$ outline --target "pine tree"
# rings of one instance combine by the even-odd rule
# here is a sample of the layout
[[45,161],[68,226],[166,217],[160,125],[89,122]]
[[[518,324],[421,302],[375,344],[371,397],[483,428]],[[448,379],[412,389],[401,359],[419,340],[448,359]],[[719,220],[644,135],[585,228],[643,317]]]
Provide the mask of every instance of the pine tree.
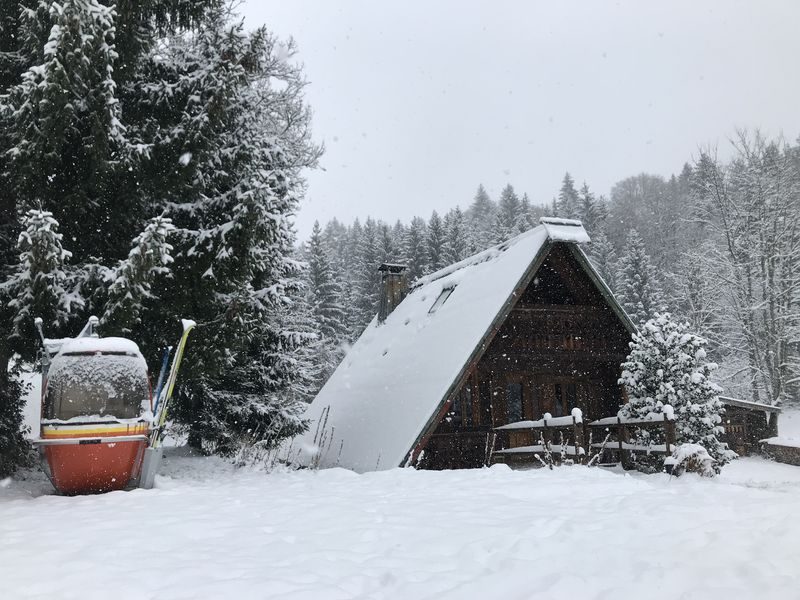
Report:
[[414,217],[405,232],[404,247],[404,254],[406,263],[408,267],[408,278],[409,282],[421,276],[426,272],[428,261],[426,241],[427,237],[427,227],[425,221],[420,217]]
[[533,207],[526,192],[522,197],[521,204],[522,222],[523,230],[528,230],[537,226],[539,222],[539,218],[544,215],[542,211]]
[[108,298],[102,324],[113,323],[112,327],[125,333],[130,332],[133,326],[141,323],[141,315],[144,302],[155,298],[152,292],[154,280],[160,276],[170,277],[169,265],[174,261],[171,254],[173,247],[167,240],[174,228],[170,219],[163,217],[154,217],[147,225],[144,231],[133,240],[133,246],[127,258],[119,263],[112,275],[113,280],[108,291]]
[[515,192],[513,187],[508,183],[501,193],[498,203],[498,208],[496,216],[494,234],[494,241],[497,243],[507,240],[515,236],[525,229],[520,201]]
[[635,230],[631,230],[628,235],[624,252],[618,262],[616,288],[621,304],[635,323],[643,323],[653,317],[656,312],[663,310],[664,306],[663,295],[660,282],[655,269],[651,264],[642,240]]
[[468,255],[468,238],[465,224],[464,215],[458,206],[448,212],[444,220],[445,234],[444,254],[445,258],[444,263],[451,264],[464,260]]
[[355,299],[357,336],[373,318],[377,312],[380,292],[380,281],[378,269],[382,261],[378,237],[379,233],[377,223],[370,217],[365,222],[356,255],[356,265],[354,286],[356,294]]
[[584,182],[580,192],[577,208],[577,212],[576,216],[582,223],[585,229],[592,235],[595,231],[600,217],[594,195],[590,190],[588,185]]
[[[619,383],[626,386],[631,401],[622,407],[621,415],[631,418],[641,418],[653,413],[662,413],[666,404],[673,408],[676,421],[675,435],[677,444],[691,443],[703,446],[715,461],[717,470],[736,456],[719,439],[724,433],[722,422],[724,407],[718,398],[722,389],[709,378],[718,365],[707,361],[706,340],[690,332],[688,324],[673,321],[670,315],[658,313],[643,325],[639,333],[634,334],[630,353],[622,366],[623,371]],[[635,442],[644,445],[664,443],[663,431],[658,429],[640,430],[635,434]],[[654,455],[636,455],[637,464],[647,470],[660,469],[663,459]]]
[[[151,58],[150,68],[173,69],[153,93],[157,107],[184,97],[191,109],[167,114],[175,119],[172,130],[166,130],[155,141],[151,156],[176,167],[175,201],[164,206],[183,235],[176,245],[174,277],[181,289],[193,291],[162,308],[169,315],[189,314],[207,325],[197,328],[194,353],[187,353],[187,384],[179,393],[177,416],[189,425],[191,445],[222,453],[234,451],[233,443],[248,441],[256,430],[263,441],[277,442],[278,436],[304,428],[295,402],[305,397],[311,368],[303,343],[315,340],[313,329],[289,316],[303,295],[302,264],[293,257],[294,235],[290,218],[296,209],[303,186],[300,169],[315,165],[319,150],[309,140],[310,113],[303,103],[304,82],[299,68],[283,56],[294,48],[280,46],[264,28],[246,35],[241,24],[230,24],[223,10],[213,13],[194,37],[175,39]],[[225,435],[215,426],[222,422]]]
[[428,223],[427,231],[426,244],[428,259],[428,272],[434,272],[445,266],[445,251],[444,247],[445,241],[445,232],[443,223],[437,212],[434,210]]
[[472,254],[492,246],[494,242],[494,231],[493,229],[495,221],[496,207],[483,186],[479,185],[478,189],[474,198],[473,202],[467,212],[467,219],[469,223],[469,245],[468,252]]
[[324,244],[321,229],[319,223],[315,221],[308,247],[308,264],[307,277],[310,308],[320,333],[324,339],[329,340],[338,345],[342,333],[345,320],[345,312],[339,301],[342,294],[341,287],[331,270],[329,254]]
[[36,334],[33,327],[35,318],[42,318],[46,326],[58,326],[66,320],[72,308],[67,288],[67,276],[64,269],[66,262],[72,254],[62,247],[63,235],[58,232],[59,225],[50,212],[34,209],[27,211],[23,224],[24,229],[20,234],[18,244],[19,254],[19,265],[16,271],[3,286],[12,298],[8,307],[15,313],[12,336],[18,340],[18,349],[26,348],[25,357],[34,356]]
[[3,142],[10,159],[2,175],[5,193],[14,194],[24,210],[41,207],[53,214],[55,219],[69,228],[70,245],[76,262],[81,264],[89,255],[117,258],[129,239],[129,231],[138,229],[136,219],[142,203],[133,198],[136,188],[124,184],[134,167],[135,153],[121,121],[121,107],[114,72],[117,56],[115,44],[117,10],[96,0],[66,0],[60,4],[40,1],[32,8],[20,10],[19,34],[24,41],[20,51],[27,68],[4,97],[0,94],[0,127],[8,130]]
[[617,259],[615,249],[602,228],[591,236],[592,240],[589,250],[589,256],[592,263],[599,274],[608,286],[611,291],[616,293],[617,285]]
[[396,263],[402,253],[397,245],[395,245],[395,237],[392,229],[384,221],[378,221],[379,239],[379,259],[380,263]]
[[564,176],[555,207],[557,212],[557,216],[564,218],[576,218],[578,213],[579,199],[578,193],[575,188],[574,181],[568,171]]

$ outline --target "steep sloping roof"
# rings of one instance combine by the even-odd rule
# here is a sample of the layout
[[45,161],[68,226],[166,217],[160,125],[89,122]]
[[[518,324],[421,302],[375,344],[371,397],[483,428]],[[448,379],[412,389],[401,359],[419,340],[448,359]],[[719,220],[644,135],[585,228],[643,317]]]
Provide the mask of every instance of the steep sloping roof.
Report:
[[579,222],[550,219],[547,223],[526,232],[513,239],[418,280],[408,295],[382,324],[372,321],[306,411],[311,423],[310,431],[293,443],[292,452],[302,462],[309,462],[316,449],[313,441],[324,440],[317,459],[322,467],[339,465],[359,472],[392,468],[401,465],[434,417],[468,363],[480,349],[481,344],[513,305],[515,293],[543,259],[548,242],[589,242],[589,237]]

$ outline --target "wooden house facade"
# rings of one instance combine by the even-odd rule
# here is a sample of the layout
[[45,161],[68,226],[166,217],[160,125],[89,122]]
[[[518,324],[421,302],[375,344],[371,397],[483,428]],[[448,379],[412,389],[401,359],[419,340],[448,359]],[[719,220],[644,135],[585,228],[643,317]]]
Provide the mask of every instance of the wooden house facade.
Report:
[[484,341],[485,349],[478,360],[468,368],[464,381],[446,406],[444,414],[429,439],[424,440],[421,466],[427,468],[465,468],[481,466],[486,462],[487,443],[492,451],[508,445],[516,447],[535,444],[531,430],[521,430],[495,441],[491,432],[497,427],[524,420],[536,421],[548,414],[554,417],[566,416],[577,406],[587,418],[599,418],[616,414],[624,399],[622,388],[618,384],[621,363],[627,354],[632,327],[612,305],[592,276],[591,267],[578,248],[568,243],[556,242],[549,246],[532,278],[517,296],[516,301],[493,337]]
[[[542,225],[500,245],[416,281],[407,293],[398,293],[398,283],[405,275],[397,265],[382,266],[385,293],[379,315],[367,328],[308,409],[307,416],[312,423],[308,433],[294,444],[295,460],[326,466],[341,466],[361,472],[407,465],[433,469],[478,467],[485,464],[494,428],[513,422],[566,415],[576,406],[591,420],[616,414],[625,397],[617,382],[634,326],[591,265],[581,246],[590,240],[579,221],[543,219]],[[525,446],[530,432],[519,431],[504,437],[499,444]]]

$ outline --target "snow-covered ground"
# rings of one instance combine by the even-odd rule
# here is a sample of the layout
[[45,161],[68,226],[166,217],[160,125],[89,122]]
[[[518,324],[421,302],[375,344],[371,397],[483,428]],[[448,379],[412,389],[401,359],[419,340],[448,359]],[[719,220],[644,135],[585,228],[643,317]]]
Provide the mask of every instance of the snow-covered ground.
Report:
[[502,466],[473,471],[423,472],[402,469],[359,475],[341,469],[267,474],[234,469],[220,460],[191,457],[173,449],[155,489],[74,498],[43,495],[49,487],[39,476],[7,483],[0,491],[0,598],[230,599],[427,598],[632,598],[664,599],[797,598],[800,587],[800,521],[796,516],[800,494],[800,468],[754,459],[737,460],[718,478],[641,476],[581,467],[516,472]]

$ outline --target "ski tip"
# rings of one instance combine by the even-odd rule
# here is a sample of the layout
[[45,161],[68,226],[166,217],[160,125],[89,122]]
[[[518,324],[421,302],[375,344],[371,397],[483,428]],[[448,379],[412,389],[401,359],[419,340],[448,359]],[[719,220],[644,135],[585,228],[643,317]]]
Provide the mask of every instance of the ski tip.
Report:
[[183,330],[186,331],[195,327],[197,323],[193,320],[189,319],[181,319]]

